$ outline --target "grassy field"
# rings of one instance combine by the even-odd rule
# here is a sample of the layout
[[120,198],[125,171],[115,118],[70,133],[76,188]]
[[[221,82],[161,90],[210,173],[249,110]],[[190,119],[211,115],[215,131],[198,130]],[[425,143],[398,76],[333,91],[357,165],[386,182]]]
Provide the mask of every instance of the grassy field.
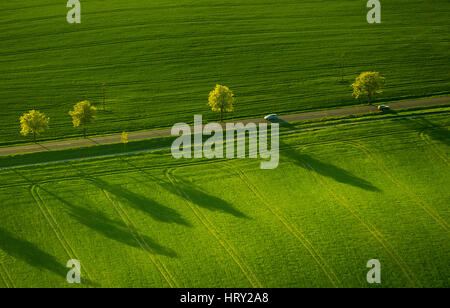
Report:
[[366,287],[367,260],[376,258],[382,262],[382,287],[432,286],[450,287],[449,200],[449,118],[446,114],[420,117],[352,124],[283,135],[280,167],[274,170],[260,170],[257,160],[174,160],[169,153],[152,153],[6,170],[1,170],[0,203],[0,287],[55,286],[67,287],[65,263],[70,259],[81,259],[84,282],[79,286],[166,287]]
[[[202,0],[105,1],[95,0],[82,2],[82,25],[70,25],[65,21],[66,12],[65,1],[57,3],[50,0],[17,0],[0,2],[0,109],[0,145],[28,140],[19,135],[18,117],[33,107],[51,116],[51,130],[43,137],[49,139],[81,135],[80,131],[73,128],[68,112],[77,101],[88,99],[100,107],[102,99],[102,83],[106,84],[107,111],[99,113],[99,121],[89,131],[96,134],[147,129],[171,125],[181,121],[192,121],[194,113],[202,113],[206,119],[218,119],[206,106],[208,92],[218,83],[229,85],[239,99],[233,117],[250,117],[274,112],[282,113],[355,104],[349,85],[361,71],[378,70],[387,80],[383,100],[426,96],[449,92],[450,74],[449,1],[398,0],[383,2],[382,25],[369,25],[366,21],[366,1],[232,0],[228,1]],[[345,52],[345,82],[340,83],[341,56]]]

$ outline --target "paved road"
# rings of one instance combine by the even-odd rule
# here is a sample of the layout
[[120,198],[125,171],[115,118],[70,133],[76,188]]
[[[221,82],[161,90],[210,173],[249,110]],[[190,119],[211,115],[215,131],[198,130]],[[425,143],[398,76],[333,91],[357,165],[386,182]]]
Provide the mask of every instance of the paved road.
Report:
[[[90,138],[86,139],[79,139],[58,141],[35,144],[8,147],[0,148],[0,156],[6,156],[20,154],[42,152],[46,151],[85,147],[95,145],[119,143],[121,139],[121,135],[110,135]],[[353,115],[359,115],[378,111],[376,106],[358,106],[356,107],[342,108],[338,109],[319,111],[308,112],[279,116],[280,119],[287,122],[296,122],[308,120],[320,119],[328,117],[337,117]],[[389,103],[391,109],[396,110],[419,107],[436,106],[446,104],[450,104],[450,97],[436,97],[438,98],[422,99]],[[129,141],[135,141],[149,139],[159,137],[164,137],[171,136],[171,128],[159,130],[134,132],[129,133]],[[247,123],[251,122],[256,123],[266,122],[261,118],[255,119],[246,119],[238,122]]]

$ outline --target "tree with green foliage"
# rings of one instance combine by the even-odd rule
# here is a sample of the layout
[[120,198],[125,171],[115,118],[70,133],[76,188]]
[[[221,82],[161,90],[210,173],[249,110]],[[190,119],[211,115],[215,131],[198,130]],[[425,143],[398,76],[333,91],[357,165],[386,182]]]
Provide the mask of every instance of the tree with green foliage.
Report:
[[367,96],[369,104],[371,104],[376,94],[380,94],[383,92],[382,88],[384,84],[385,78],[381,76],[378,72],[363,72],[356,78],[355,83],[352,84],[353,92],[353,96],[357,99],[363,96]]
[[20,117],[21,133],[24,136],[31,134],[33,135],[33,140],[36,144],[36,137],[48,129],[49,125],[50,118],[45,115],[45,114],[35,110],[32,110],[24,114]]
[[223,112],[232,112],[234,109],[235,97],[232,91],[228,87],[220,85],[216,85],[215,90],[211,91],[209,95],[208,104],[214,112],[220,112],[220,122],[224,121],[223,120]]
[[95,121],[97,108],[91,105],[92,104],[88,101],[84,101],[80,102],[75,105],[73,110],[69,112],[69,114],[72,118],[73,123],[74,127],[77,127],[82,126],[83,128],[83,134],[85,139],[86,137],[86,132],[87,126]]

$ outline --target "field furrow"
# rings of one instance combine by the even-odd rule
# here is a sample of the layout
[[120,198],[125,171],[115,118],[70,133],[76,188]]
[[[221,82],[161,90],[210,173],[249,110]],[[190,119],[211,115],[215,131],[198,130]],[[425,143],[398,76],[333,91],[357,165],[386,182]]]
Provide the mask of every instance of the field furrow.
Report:
[[[190,198],[184,191],[180,190],[181,194],[185,196],[186,200],[186,203],[196,216],[197,218],[204,226],[213,237],[217,240],[237,266],[238,266],[249,282],[254,288],[261,288],[262,286],[255,274],[253,272],[239,256],[236,252],[234,248],[223,238],[215,228],[213,223],[210,222],[200,211],[201,210],[196,209],[195,205]],[[178,189],[177,182],[173,174],[176,171],[173,169],[169,169],[165,174],[169,181],[173,184],[176,189]]]
[[338,278],[330,267],[321,256],[316,249],[308,239],[295,226],[290,223],[280,214],[276,208],[269,204],[267,200],[262,193],[258,190],[254,184],[250,183],[250,181],[241,170],[237,169],[236,170],[238,174],[241,179],[248,187],[261,201],[267,208],[287,229],[299,242],[308,252],[317,264],[323,271],[330,281],[334,287],[339,287],[340,283]]

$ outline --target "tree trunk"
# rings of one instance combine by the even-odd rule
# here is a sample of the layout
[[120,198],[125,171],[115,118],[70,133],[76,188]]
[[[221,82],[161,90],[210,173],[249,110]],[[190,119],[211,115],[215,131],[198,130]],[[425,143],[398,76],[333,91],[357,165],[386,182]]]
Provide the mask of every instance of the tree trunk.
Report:
[[35,144],[36,142],[36,134],[37,133],[33,132],[33,138]]
[[224,122],[223,121],[223,110],[221,107],[220,112],[220,123]]
[[86,125],[83,125],[83,131],[84,137],[86,140]]

